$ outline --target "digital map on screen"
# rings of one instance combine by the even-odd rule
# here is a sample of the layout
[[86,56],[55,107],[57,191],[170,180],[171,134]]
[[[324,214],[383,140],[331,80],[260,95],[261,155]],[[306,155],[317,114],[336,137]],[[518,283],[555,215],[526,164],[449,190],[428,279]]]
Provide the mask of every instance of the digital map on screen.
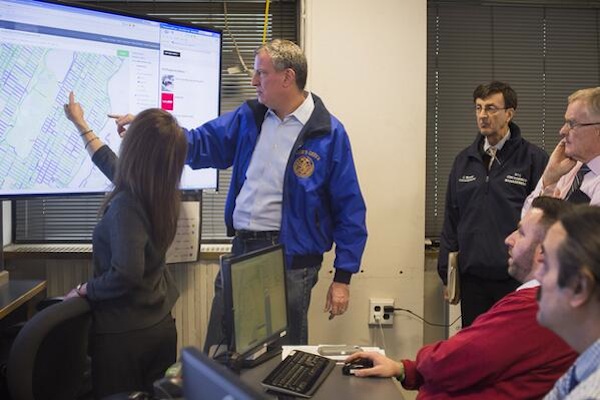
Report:
[[120,140],[114,125],[107,126],[109,121],[106,116],[111,110],[109,87],[128,87],[129,64],[126,52],[112,56],[31,46],[21,46],[5,43],[0,46],[0,76],[3,82],[3,103],[0,109],[0,181],[2,188],[20,190],[57,190],[75,187],[84,191],[88,188],[109,188],[109,183],[102,174],[94,173],[94,167],[72,123],[64,115],[63,104],[67,102],[69,90],[76,90],[78,101],[85,105],[85,114],[90,126],[96,127],[104,142],[118,147]]
[[[103,192],[110,189],[110,182],[93,164],[75,127],[65,116],[63,107],[71,90],[84,109],[86,120],[95,133],[118,154],[121,141],[114,121],[107,114],[137,113],[151,107],[160,107],[172,113],[183,127],[194,127],[217,116],[219,104],[220,34],[188,27],[48,3],[35,2],[28,0],[0,0],[0,195],[22,194]],[[216,170],[192,171],[187,167],[182,179],[182,189],[216,188]]]

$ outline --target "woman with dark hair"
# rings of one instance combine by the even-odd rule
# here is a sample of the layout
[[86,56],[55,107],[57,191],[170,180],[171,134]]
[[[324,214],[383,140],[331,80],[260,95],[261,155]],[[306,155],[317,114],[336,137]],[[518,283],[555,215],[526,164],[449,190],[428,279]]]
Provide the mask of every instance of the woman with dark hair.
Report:
[[86,122],[82,108],[71,93],[64,112],[78,130],[93,161],[114,184],[114,189],[108,196],[100,211],[102,216],[93,233],[93,277],[68,293],[67,298],[77,296],[86,297],[91,303],[94,315],[90,345],[92,360],[92,375],[95,397],[100,398],[115,393],[140,390],[152,392],[152,385],[176,359],[177,333],[171,311],[178,297],[178,292],[165,263],[166,250],[174,238],[180,205],[179,183],[187,151],[187,142],[181,129],[172,115],[160,109],[147,109],[136,116],[122,142],[119,157],[95,135]]

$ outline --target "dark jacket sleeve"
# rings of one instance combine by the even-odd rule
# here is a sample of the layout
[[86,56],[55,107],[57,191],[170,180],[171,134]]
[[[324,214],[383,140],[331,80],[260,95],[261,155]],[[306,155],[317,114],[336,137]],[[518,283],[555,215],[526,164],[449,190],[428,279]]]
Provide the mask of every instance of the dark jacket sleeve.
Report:
[[108,145],[104,145],[95,152],[92,157],[92,161],[111,182],[114,182],[114,177],[115,175],[118,158],[117,156]]
[[531,176],[528,187],[528,192],[531,193],[535,188],[537,184],[540,180],[546,167],[549,157],[547,153],[543,150],[537,147],[532,145],[536,152],[532,158],[531,172]]
[[449,176],[447,187],[444,220],[443,228],[440,237],[440,248],[438,260],[438,273],[444,285],[447,285],[448,255],[451,252],[458,251],[457,229],[459,220],[459,209],[456,200],[456,179],[455,175],[456,161]]

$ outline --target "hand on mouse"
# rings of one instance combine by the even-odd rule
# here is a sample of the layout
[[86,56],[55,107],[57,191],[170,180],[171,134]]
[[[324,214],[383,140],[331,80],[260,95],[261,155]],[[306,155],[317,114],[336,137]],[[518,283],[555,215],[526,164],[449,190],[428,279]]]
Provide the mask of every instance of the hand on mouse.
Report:
[[403,364],[393,360],[379,353],[373,352],[360,352],[352,354],[344,362],[349,363],[355,361],[358,359],[369,359],[373,364],[372,368],[359,369],[354,371],[354,375],[360,377],[374,376],[381,377],[395,377],[403,375],[404,369]]
[[345,375],[352,375],[356,374],[356,371],[364,369],[373,368],[373,363],[370,359],[366,358],[359,358],[344,364],[341,372]]

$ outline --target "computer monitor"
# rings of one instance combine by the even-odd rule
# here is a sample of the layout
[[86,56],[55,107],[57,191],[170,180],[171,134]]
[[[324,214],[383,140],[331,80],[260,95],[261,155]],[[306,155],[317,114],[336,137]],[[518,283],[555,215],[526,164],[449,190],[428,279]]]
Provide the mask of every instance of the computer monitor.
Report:
[[217,399],[240,400],[258,400],[266,398],[263,394],[253,389],[225,367],[215,362],[194,348],[189,347],[182,350],[183,377],[183,388],[185,399],[194,400],[212,400]]
[[282,245],[276,245],[236,257],[224,257],[221,261],[221,274],[223,282],[224,304],[225,308],[224,317],[225,330],[229,353],[235,354],[237,359],[244,360],[249,364],[267,350],[267,346],[285,335],[288,323],[286,286],[285,257]]
[[[148,108],[157,107],[171,112],[182,126],[192,128],[218,116],[220,105],[221,51],[222,33],[219,29],[136,15],[87,5],[33,0],[0,0],[0,198],[58,194],[102,193],[111,189],[111,183],[92,163],[74,126],[65,116],[63,105],[68,102],[69,91],[74,91],[77,100],[84,107],[86,119],[97,135],[117,153],[121,143],[114,120],[106,114],[137,113]],[[181,181],[181,189],[193,191],[217,186],[217,174],[215,169],[193,170],[186,166]]]

